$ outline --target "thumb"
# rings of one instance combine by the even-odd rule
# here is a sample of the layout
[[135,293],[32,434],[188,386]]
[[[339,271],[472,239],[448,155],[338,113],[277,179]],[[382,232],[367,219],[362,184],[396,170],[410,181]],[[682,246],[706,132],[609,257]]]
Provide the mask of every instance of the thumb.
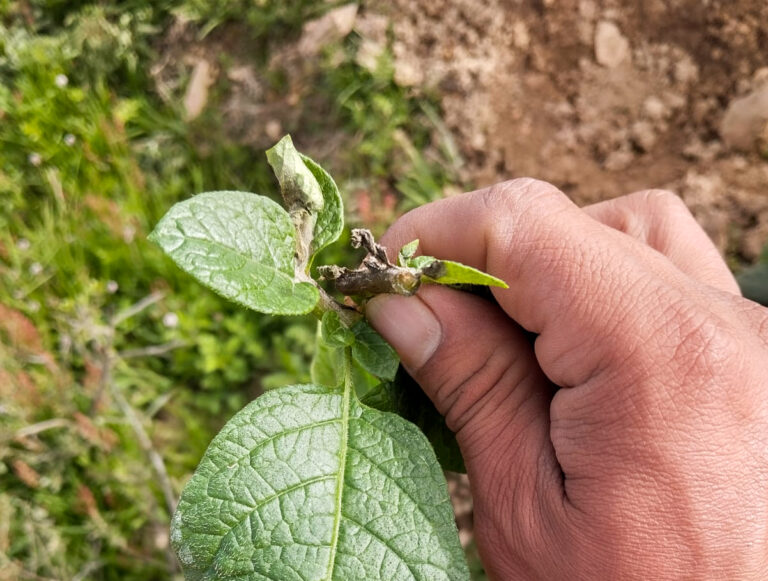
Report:
[[[541,494],[543,483],[548,490],[561,489],[561,477],[549,436],[549,404],[552,387],[537,364],[529,341],[523,332],[496,304],[473,295],[435,286],[426,286],[414,297],[381,295],[369,301],[365,311],[369,321],[399,353],[403,364],[445,417],[448,427],[456,433],[474,490],[479,493],[485,483],[519,481],[522,474],[530,480],[517,488],[516,500],[523,500],[525,489]],[[493,497],[492,489],[485,492]]]

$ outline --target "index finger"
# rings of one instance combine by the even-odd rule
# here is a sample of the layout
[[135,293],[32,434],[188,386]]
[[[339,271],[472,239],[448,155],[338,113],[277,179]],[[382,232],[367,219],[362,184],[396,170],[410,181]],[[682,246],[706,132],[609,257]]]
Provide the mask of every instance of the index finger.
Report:
[[[418,237],[423,254],[459,261],[483,270],[506,281],[510,289],[493,291],[496,299],[507,314],[525,328],[540,335],[536,347],[542,368],[559,385],[573,385],[583,382],[599,370],[599,366],[626,355],[641,337],[640,329],[648,330],[648,318],[653,317],[649,297],[657,301],[667,283],[680,284],[681,277],[662,255],[600,224],[586,215],[554,186],[537,180],[520,179],[439,201],[414,210],[397,221],[381,241],[393,249]],[[616,332],[622,326],[630,326],[628,332]],[[606,334],[615,339],[606,342]]]

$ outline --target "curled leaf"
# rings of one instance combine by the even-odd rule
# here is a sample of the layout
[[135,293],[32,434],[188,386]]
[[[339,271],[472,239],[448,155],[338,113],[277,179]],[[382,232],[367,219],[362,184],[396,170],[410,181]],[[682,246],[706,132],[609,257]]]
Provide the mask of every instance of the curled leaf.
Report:
[[320,185],[312,172],[305,164],[300,153],[295,149],[290,135],[286,135],[274,146],[265,152],[269,163],[272,167],[280,184],[281,192],[287,208],[290,212],[297,208],[303,208],[312,213],[322,210],[324,206],[324,198]]

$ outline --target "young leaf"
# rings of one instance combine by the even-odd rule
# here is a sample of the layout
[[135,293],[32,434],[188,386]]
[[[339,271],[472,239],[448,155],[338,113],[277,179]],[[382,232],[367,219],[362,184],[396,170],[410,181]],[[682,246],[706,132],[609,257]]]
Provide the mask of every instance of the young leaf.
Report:
[[305,165],[311,171],[318,183],[324,200],[323,209],[317,212],[317,218],[314,228],[314,238],[312,244],[312,254],[316,253],[326,246],[336,241],[341,234],[344,224],[343,202],[337,186],[331,176],[321,166],[305,155],[300,154]]
[[355,341],[355,336],[351,329],[343,324],[337,312],[331,310],[324,312],[321,323],[321,329],[322,339],[332,347],[342,347],[351,346]]
[[320,185],[312,172],[305,164],[300,153],[295,149],[290,135],[286,135],[279,142],[266,152],[267,159],[273,169],[280,184],[282,194],[287,210],[292,211],[297,208],[303,208],[312,213],[318,212],[324,208],[324,198]]
[[381,383],[361,398],[362,403],[379,410],[395,413],[416,425],[426,436],[433,448],[442,469],[466,474],[466,467],[454,433],[448,428],[443,417],[421,388],[404,369],[400,366],[394,381]]
[[178,265],[202,283],[223,296],[247,307],[264,313],[285,314],[302,314],[312,311],[319,299],[318,290],[311,284],[294,280],[294,260],[295,238],[294,227],[286,211],[268,198],[249,193],[224,191],[200,194],[177,204],[163,217],[150,236]]
[[418,256],[406,260],[407,266],[423,270],[423,281],[446,285],[462,285],[467,284],[508,288],[507,284],[502,280],[472,267],[454,261],[437,259],[429,256]]
[[212,442],[196,472],[184,490],[172,523],[171,541],[189,581],[223,579],[262,581],[266,579],[344,581],[355,579],[378,580],[469,580],[469,574],[458,537],[445,481],[426,438],[413,425],[396,416],[361,406],[348,387],[342,392],[311,385],[285,387],[265,394],[237,414]]
[[352,356],[365,370],[374,375],[385,380],[390,380],[394,379],[399,363],[399,357],[393,348],[364,320],[360,320],[351,327],[355,337],[355,341],[352,346]]
[[402,267],[408,267],[408,261],[413,258],[414,255],[418,248],[419,242],[418,238],[405,245],[399,250],[398,255],[398,265]]

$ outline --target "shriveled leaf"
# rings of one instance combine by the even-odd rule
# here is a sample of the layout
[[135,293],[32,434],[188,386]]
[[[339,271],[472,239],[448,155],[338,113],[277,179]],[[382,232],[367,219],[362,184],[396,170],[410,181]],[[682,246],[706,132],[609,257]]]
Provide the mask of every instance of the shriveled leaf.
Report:
[[183,492],[172,525],[171,540],[189,581],[236,579],[245,581],[288,580],[303,581],[324,580],[469,580],[469,575],[457,534],[445,480],[429,444],[416,427],[401,418],[362,406],[348,389],[341,391],[309,385],[285,387],[265,394],[237,414],[212,442],[195,474]]
[[322,339],[328,344],[333,347],[342,347],[351,346],[355,340],[355,336],[351,329],[343,324],[338,314],[334,311],[326,311],[323,315],[321,323],[321,331]]
[[290,135],[286,135],[274,146],[265,152],[269,163],[272,167],[279,182],[286,207],[290,210],[296,207],[302,207],[312,213],[320,212],[324,206],[324,197],[319,184],[312,171],[308,168],[299,152],[295,149]]
[[312,254],[316,253],[326,246],[336,241],[342,233],[344,222],[343,202],[338,187],[328,172],[310,158],[300,153],[304,163],[314,176],[318,183],[323,197],[324,203],[322,209],[318,211],[314,228],[314,238],[312,244]]
[[429,440],[443,469],[460,473],[466,473],[466,467],[454,433],[447,426],[445,420],[421,388],[401,365],[394,381],[381,383],[367,393],[361,400],[364,404],[379,410],[395,413],[419,427]]
[[294,280],[294,262],[295,234],[293,225],[286,211],[270,199],[250,193],[222,191],[201,194],[173,206],[158,224],[150,236],[178,265],[202,283],[223,296],[247,307],[264,313],[283,314],[300,314],[310,312],[315,306],[319,297],[316,288],[311,284]]
[[395,351],[378,332],[373,329],[366,321],[362,320],[353,325],[352,330],[355,336],[355,341],[352,346],[352,356],[366,371],[384,380],[390,380],[394,379],[399,363],[399,357]]

